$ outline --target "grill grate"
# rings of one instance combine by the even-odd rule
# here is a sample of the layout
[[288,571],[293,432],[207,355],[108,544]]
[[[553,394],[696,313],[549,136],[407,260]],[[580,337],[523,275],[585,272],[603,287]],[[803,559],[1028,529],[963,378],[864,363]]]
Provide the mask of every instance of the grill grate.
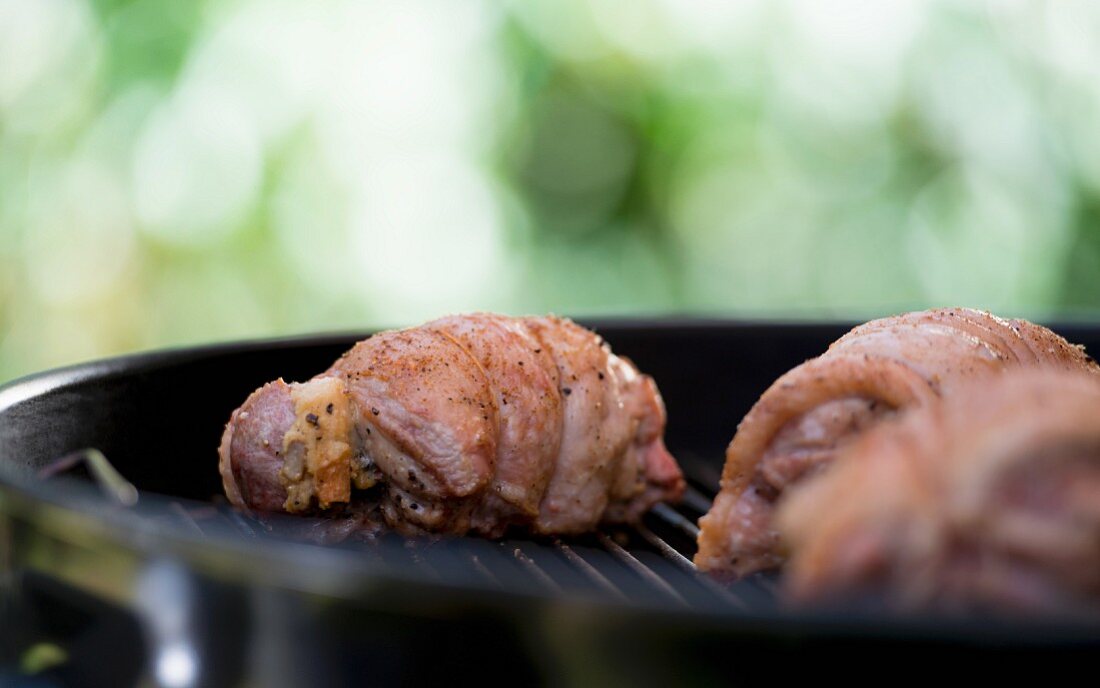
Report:
[[[759,575],[726,587],[697,572],[691,560],[699,531],[695,521],[709,510],[718,475],[709,463],[690,459],[682,462],[689,485],[679,505],[657,504],[637,526],[611,526],[593,534],[575,538],[515,539],[494,542],[472,538],[435,540],[407,539],[391,534],[372,541],[353,539],[336,544],[340,547],[353,549],[370,559],[399,566],[411,566],[439,581],[454,581],[457,574],[495,588],[518,576],[548,594],[580,593],[627,602],[657,601],[676,607],[715,609],[716,605],[740,611],[775,603],[775,580]],[[296,540],[326,538],[325,521],[285,516],[254,518],[226,505],[170,500],[162,518],[178,523],[191,533],[204,537],[229,534],[250,539],[267,538]],[[88,477],[102,485],[101,475],[110,476],[114,484],[121,479],[102,455],[96,452],[108,470],[88,471]],[[80,463],[64,456],[43,478],[71,471]]]

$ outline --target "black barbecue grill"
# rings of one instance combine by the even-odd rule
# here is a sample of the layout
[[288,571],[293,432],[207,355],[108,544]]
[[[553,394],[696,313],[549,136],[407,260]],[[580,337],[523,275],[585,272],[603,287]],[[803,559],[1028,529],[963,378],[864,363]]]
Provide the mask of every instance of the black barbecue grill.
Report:
[[[278,376],[300,381],[323,369],[362,335],[339,335],[158,352],[81,365],[28,378],[0,389],[0,559],[4,574],[0,678],[34,670],[41,685],[300,685],[381,684],[493,678],[526,684],[694,683],[844,667],[863,657],[997,659],[997,667],[1042,653],[1086,657],[1100,648],[1100,627],[1078,623],[885,617],[872,604],[816,613],[790,612],[777,601],[775,579],[760,575],[727,587],[698,574],[691,563],[698,517],[708,509],[717,485],[726,444],[742,414],[776,376],[822,350],[849,327],[842,324],[797,325],[665,320],[586,322],[658,381],[669,410],[667,444],[684,469],[690,484],[682,504],[655,507],[636,528],[617,527],[571,539],[407,539],[391,534],[375,540],[342,539],[329,522],[286,516],[251,517],[228,506],[221,494],[215,449],[228,414],[257,386]],[[1066,337],[1100,351],[1100,328],[1061,327]]]

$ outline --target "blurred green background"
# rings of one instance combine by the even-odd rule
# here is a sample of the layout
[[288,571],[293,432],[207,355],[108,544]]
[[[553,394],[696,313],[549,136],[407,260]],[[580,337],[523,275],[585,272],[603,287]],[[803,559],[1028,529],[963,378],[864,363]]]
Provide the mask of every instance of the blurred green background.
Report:
[[0,0],[0,380],[71,361],[150,347],[300,332],[411,323],[453,311],[736,315],[748,317],[863,317],[929,305],[962,304],[1039,318],[1093,314],[1100,303],[1100,3],[958,2],[640,0],[579,2],[180,0]]

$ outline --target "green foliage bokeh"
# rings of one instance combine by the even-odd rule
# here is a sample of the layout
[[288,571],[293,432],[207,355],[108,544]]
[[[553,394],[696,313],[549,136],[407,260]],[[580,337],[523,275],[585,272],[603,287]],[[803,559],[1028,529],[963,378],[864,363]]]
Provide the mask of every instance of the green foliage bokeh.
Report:
[[476,309],[577,314],[692,313],[758,317],[864,317],[933,305],[967,305],[1036,318],[1090,316],[1100,305],[1100,14],[1095,3],[868,2],[646,0],[626,5],[605,0],[492,3],[247,0],[10,0],[0,5],[0,380],[75,360],[151,347],[297,332],[407,324],[448,312]]

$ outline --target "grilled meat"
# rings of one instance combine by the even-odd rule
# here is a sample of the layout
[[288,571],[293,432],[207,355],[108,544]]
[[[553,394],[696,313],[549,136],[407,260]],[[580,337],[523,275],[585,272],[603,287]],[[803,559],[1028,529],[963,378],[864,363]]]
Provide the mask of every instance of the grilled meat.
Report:
[[858,326],[832,344],[826,353],[784,374],[767,390],[742,421],[728,449],[720,491],[710,512],[701,519],[696,566],[721,577],[734,577],[780,566],[784,560],[772,520],[775,501],[789,485],[817,472],[832,462],[838,451],[867,430],[906,409],[920,407],[975,380],[990,377],[1012,368],[1036,366],[1097,373],[1097,366],[1081,350],[1047,329],[1022,320],[1005,320],[981,311],[953,308],[910,313],[874,321]]
[[791,554],[783,584],[788,597],[798,604],[840,603],[870,596],[894,611],[1100,614],[1100,380],[1093,376],[1038,370],[1018,370],[908,414],[901,422],[878,427],[850,447],[838,465],[819,480],[793,487],[782,501],[775,519]]
[[502,535],[510,526],[550,535],[589,531],[601,521],[633,521],[657,501],[678,499],[684,485],[681,471],[663,444],[665,409],[653,380],[613,353],[597,335],[562,318],[512,318],[485,313],[444,318],[416,328],[380,333],[357,344],[324,373],[301,385],[275,381],[257,390],[232,415],[220,444],[220,470],[227,496],[235,505],[260,510],[347,516],[372,527],[382,524],[399,532]]

